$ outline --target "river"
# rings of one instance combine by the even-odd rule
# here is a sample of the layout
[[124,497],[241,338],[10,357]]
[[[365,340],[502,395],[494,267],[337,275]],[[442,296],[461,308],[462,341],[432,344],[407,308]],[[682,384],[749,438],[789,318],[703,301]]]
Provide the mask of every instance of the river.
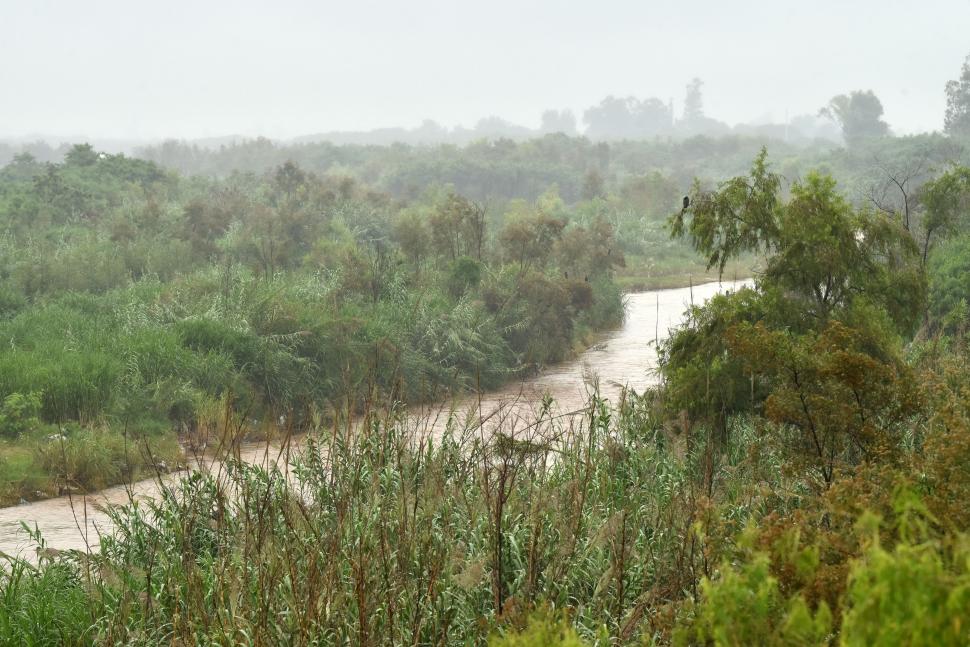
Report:
[[[625,387],[639,392],[656,383],[657,356],[655,342],[664,339],[670,330],[682,321],[685,308],[692,302],[699,305],[718,292],[734,289],[745,282],[716,282],[685,288],[626,294],[626,314],[622,328],[603,334],[601,339],[575,359],[549,368],[536,377],[513,383],[478,397],[417,409],[414,414],[423,419],[435,419],[437,428],[451,411],[512,425],[529,418],[543,398],[552,397],[558,413],[565,414],[582,408],[596,383],[601,396],[615,402]],[[86,496],[66,496],[0,509],[0,552],[34,558],[33,545],[22,529],[21,521],[40,530],[48,546],[58,549],[92,550],[99,545],[99,533],[109,530],[108,518],[101,509],[105,505],[126,503],[131,497],[156,497],[162,484],[152,477],[127,486],[117,486]],[[277,454],[263,442],[243,445],[241,457],[251,463],[267,463]],[[173,474],[162,479],[162,483],[172,483],[179,475]],[[499,410],[502,416],[490,415]]]

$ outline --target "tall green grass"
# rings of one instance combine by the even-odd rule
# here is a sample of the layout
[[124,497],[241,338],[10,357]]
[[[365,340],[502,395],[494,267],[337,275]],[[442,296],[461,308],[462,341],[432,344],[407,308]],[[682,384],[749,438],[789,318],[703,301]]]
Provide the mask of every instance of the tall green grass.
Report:
[[[362,428],[351,431],[341,424],[316,430],[287,464],[267,470],[229,460],[217,473],[194,472],[156,501],[134,503],[111,511],[115,527],[94,557],[59,555],[56,563],[74,576],[74,635],[87,631],[88,618],[96,618],[88,640],[101,644],[483,644],[490,632],[524,622],[538,606],[569,610],[578,635],[590,639],[605,631],[624,644],[652,634],[650,615],[681,596],[714,567],[709,561],[717,546],[705,536],[705,526],[716,522],[735,532],[767,503],[754,497],[750,484],[759,477],[778,479],[780,472],[765,455],[754,461],[740,451],[725,459],[731,464],[712,477],[702,449],[685,456],[652,419],[649,402],[630,396],[618,410],[596,401],[574,419],[553,419],[541,408],[537,424],[515,428],[510,420],[493,434],[475,427],[453,426],[438,439],[417,431],[420,424],[398,409],[370,411]],[[724,516],[715,518],[704,494],[704,478],[717,478]]]

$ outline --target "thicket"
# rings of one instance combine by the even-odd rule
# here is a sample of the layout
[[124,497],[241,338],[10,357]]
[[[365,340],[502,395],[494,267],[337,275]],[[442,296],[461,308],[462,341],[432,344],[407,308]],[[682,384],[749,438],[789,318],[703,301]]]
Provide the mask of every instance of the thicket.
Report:
[[[22,154],[0,171],[0,333],[5,347],[0,356],[0,396],[6,403],[1,420],[4,501],[102,485],[73,470],[62,480],[42,482],[51,438],[74,438],[94,428],[171,448],[159,462],[179,464],[173,431],[191,440],[201,414],[225,402],[245,416],[252,431],[282,417],[291,431],[301,430],[313,416],[356,407],[375,392],[411,403],[495,386],[571,356],[597,331],[618,324],[622,317],[621,295],[612,273],[625,262],[612,225],[602,213],[575,215],[552,190],[536,203],[516,202],[497,213],[450,190],[431,191],[419,200],[402,202],[347,178],[317,177],[288,162],[263,175],[237,174],[224,180],[181,177],[150,162],[106,155],[79,144],[70,150],[61,164],[41,164]],[[31,415],[17,412],[28,401]]]

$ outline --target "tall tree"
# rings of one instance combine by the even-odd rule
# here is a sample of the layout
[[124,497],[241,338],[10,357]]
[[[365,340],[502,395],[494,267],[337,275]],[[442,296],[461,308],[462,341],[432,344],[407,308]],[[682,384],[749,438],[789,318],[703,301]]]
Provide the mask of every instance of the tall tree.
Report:
[[764,253],[764,268],[753,289],[745,288],[689,310],[686,326],[672,333],[660,348],[665,404],[670,414],[682,414],[689,443],[690,425],[700,423],[722,447],[728,434],[731,414],[757,410],[778,427],[772,431],[800,465],[815,473],[823,489],[830,485],[841,468],[897,448],[906,422],[914,413],[914,384],[901,357],[902,339],[913,333],[923,314],[927,284],[915,242],[894,217],[855,207],[836,191],[835,179],[813,172],[791,186],[787,200],[781,192],[781,176],[771,171],[762,150],[749,175],[730,179],[713,191],[701,191],[695,181],[693,202],[672,219],[674,235],[687,234],[712,267],[747,251]]
[[699,122],[704,119],[703,97],[702,93],[703,81],[696,77],[687,85],[685,97],[683,118],[686,123],[691,124]]
[[540,131],[545,134],[558,133],[563,133],[567,135],[575,135],[577,132],[577,121],[574,113],[570,110],[546,110],[542,114]]
[[599,105],[587,109],[584,114],[584,120],[588,125],[586,133],[590,138],[607,139],[632,139],[652,137],[670,130],[672,118],[669,107],[657,98],[648,98],[642,101],[633,96],[622,98],[610,96],[601,101]]
[[944,123],[944,130],[948,135],[962,137],[970,137],[970,55],[968,55],[962,66],[960,75],[958,79],[948,81],[946,85],[946,98],[947,102]]
[[884,110],[880,100],[870,89],[865,91],[854,91],[847,95],[843,94],[833,97],[827,106],[822,108],[819,114],[830,118],[840,125],[845,143],[851,146],[868,139],[890,135],[888,124],[882,120]]

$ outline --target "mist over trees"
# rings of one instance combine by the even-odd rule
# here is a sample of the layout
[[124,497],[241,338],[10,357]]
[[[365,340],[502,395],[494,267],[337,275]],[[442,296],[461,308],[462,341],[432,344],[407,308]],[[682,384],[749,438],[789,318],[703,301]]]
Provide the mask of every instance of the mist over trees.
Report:
[[635,97],[620,98],[609,96],[604,99],[596,106],[591,107],[584,112],[584,121],[587,125],[586,135],[592,139],[637,139],[651,137],[672,132],[673,122],[672,113],[668,106],[658,99],[650,98],[641,101]]
[[853,92],[834,96],[827,105],[821,109],[819,114],[828,117],[839,124],[846,144],[850,146],[856,145],[864,140],[888,136],[890,132],[889,126],[881,119],[884,111],[881,101],[871,90]]
[[[538,127],[532,128],[514,123],[497,115],[487,115],[470,127],[460,125],[449,127],[429,118],[413,128],[391,127],[360,131],[330,131],[301,135],[281,143],[296,145],[328,142],[335,145],[383,146],[393,144],[417,146],[453,145],[466,146],[483,139],[504,139],[522,141],[546,135],[560,133],[571,137],[580,136],[596,141],[649,140],[658,138],[681,139],[698,136],[719,136],[735,134],[775,138],[808,145],[817,140],[837,142],[840,135],[824,122],[810,115],[797,115],[784,123],[740,123],[733,126],[710,116],[706,111],[702,80],[694,77],[685,88],[680,115],[676,112],[673,98],[618,96],[610,95],[581,112],[581,121],[570,108],[550,108],[541,112]],[[130,154],[147,146],[167,145],[167,143],[108,140],[97,138],[75,137],[53,146],[39,137],[34,140],[0,140],[0,164],[8,163],[17,153],[26,152],[43,162],[59,162],[75,141],[89,140],[101,151]],[[202,151],[214,150],[243,144],[264,149],[275,143],[267,137],[226,136],[191,140],[190,145]]]
[[[679,117],[672,98],[609,95],[581,112],[581,121],[570,108],[551,108],[541,111],[538,128],[529,128],[495,115],[483,117],[471,127],[458,126],[450,127],[428,118],[414,128],[392,127],[361,131],[335,131],[306,134],[284,142],[235,135],[193,140],[189,142],[172,140],[161,143],[91,139],[98,149],[112,153],[145,154],[164,164],[167,150],[190,148],[198,158],[229,148],[244,147],[257,159],[279,145],[332,144],[339,146],[381,146],[396,144],[415,146],[470,145],[480,141],[505,139],[516,142],[557,134],[607,142],[623,141],[678,140],[700,136],[714,137],[737,136],[760,138],[763,144],[773,140],[805,146],[832,143],[855,147],[869,140],[894,136],[884,117],[884,106],[873,90],[855,90],[836,95],[816,113],[797,113],[780,121],[765,118],[730,125],[711,116],[702,78],[695,77],[686,85]],[[969,55],[961,66],[959,75],[945,85],[946,107],[943,122],[945,134],[958,140],[970,137],[970,59]],[[42,162],[59,162],[78,138],[53,145],[42,136],[32,138],[0,139],[0,164],[8,163],[23,152]],[[179,168],[188,169],[183,160]]]
[[545,134],[560,133],[572,136],[578,134],[576,117],[572,111],[567,109],[561,110],[550,109],[543,112],[541,118],[540,133]]
[[962,66],[960,76],[956,79],[949,81],[946,85],[946,110],[944,120],[944,131],[950,136],[970,138],[970,55],[968,55]]
[[[841,86],[811,97],[812,107],[839,90],[818,112],[729,125],[697,76],[674,98],[626,89],[581,110],[551,106],[527,127],[489,113],[467,128],[426,120],[415,127],[311,134],[288,141],[234,137],[140,145],[132,155],[86,142],[57,146],[27,138],[0,146],[0,507],[0,645],[415,645],[521,647],[968,645],[970,638],[970,56],[953,81],[934,80],[942,131],[900,136],[873,90]],[[771,83],[774,49],[752,38],[751,71]],[[357,74],[364,83],[394,97],[377,75]],[[352,89],[333,83],[334,95],[361,106]],[[869,80],[888,98],[885,81],[870,71]]]

